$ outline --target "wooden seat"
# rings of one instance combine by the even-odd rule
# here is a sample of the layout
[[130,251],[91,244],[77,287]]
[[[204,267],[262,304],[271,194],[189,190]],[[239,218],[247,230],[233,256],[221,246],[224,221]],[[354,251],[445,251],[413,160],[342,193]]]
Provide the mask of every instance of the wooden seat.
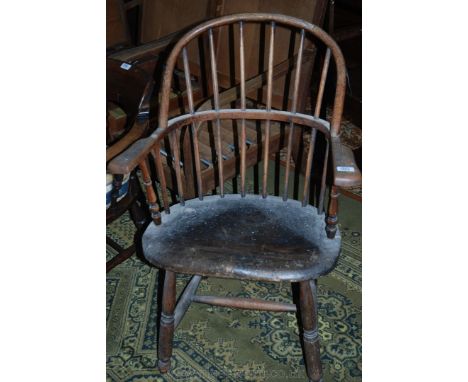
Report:
[[[153,221],[143,234],[143,252],[148,261],[165,271],[158,348],[160,371],[169,371],[172,352],[174,331],[192,302],[256,310],[299,311],[306,369],[310,381],[322,382],[317,312],[316,279],[332,269],[339,255],[341,240],[337,225],[338,187],[350,187],[360,184],[361,176],[350,149],[341,144],[340,129],[346,82],[345,63],[339,47],[329,35],[316,26],[299,19],[283,15],[250,13],[226,16],[205,22],[187,33],[176,44],[168,57],[162,83],[159,126],[149,137],[138,141],[108,164],[112,173],[125,174],[139,167],[145,184],[147,200]],[[183,58],[185,78],[190,79],[186,45],[208,33],[213,89],[213,108],[195,109],[189,80],[187,80],[188,113],[169,119],[170,94],[173,73],[180,54]],[[299,297],[297,304],[242,298],[197,295],[196,291],[203,275],[250,280],[299,282]],[[266,106],[254,108],[247,107],[243,27],[248,23],[264,23],[269,38]],[[218,84],[213,36],[217,28],[235,24],[239,29],[240,104],[223,106]],[[293,81],[293,98],[289,110],[279,110],[272,108],[274,42],[277,25],[290,28],[299,38],[298,52]],[[305,38],[316,38],[327,48],[321,74],[314,115],[304,114],[297,109]],[[270,139],[276,124],[282,125],[287,149],[282,184],[282,196],[270,195],[268,190],[269,160],[273,147]],[[289,181],[295,169],[291,165],[293,138],[296,130],[310,133],[300,201],[290,199]],[[222,138],[231,124],[237,124],[234,149],[239,151],[240,194],[225,194],[224,182],[232,169],[226,168],[231,148]],[[336,68],[336,90],[330,121],[319,118],[329,65],[332,58]],[[246,191],[246,169],[251,160],[262,160],[261,195],[249,195]],[[204,153],[212,160],[219,186],[218,195],[206,195],[207,178],[201,166]],[[193,275],[176,304],[176,273]],[[327,214],[324,207],[327,185],[327,173],[329,166],[333,170]],[[315,196],[311,192],[311,171],[318,171],[319,189]],[[255,123],[256,144],[248,145],[248,122]],[[168,177],[177,193],[177,203],[170,205],[168,194]],[[163,162],[162,143],[166,149],[166,162],[173,168],[169,178]],[[184,172],[193,171],[194,187],[188,187]],[[194,168],[188,168],[186,154],[192,155]],[[313,166],[318,154],[324,154],[318,166]],[[202,141],[212,130],[214,139]],[[316,150],[319,143],[325,146]]]
[[293,200],[283,201],[282,198],[271,196],[265,199],[258,195],[247,195],[243,198],[239,195],[230,194],[222,198],[218,196],[206,196],[203,201],[195,199],[186,202],[184,206],[178,204],[171,207],[171,214],[162,216],[161,226],[151,225],[145,232],[143,238],[143,248],[146,258],[154,265],[169,271],[219,277],[271,281],[298,281],[314,279],[330,271],[333,267],[339,255],[341,238],[338,233],[332,241],[326,237],[324,216],[318,214],[317,209],[311,206],[303,207],[300,202]]

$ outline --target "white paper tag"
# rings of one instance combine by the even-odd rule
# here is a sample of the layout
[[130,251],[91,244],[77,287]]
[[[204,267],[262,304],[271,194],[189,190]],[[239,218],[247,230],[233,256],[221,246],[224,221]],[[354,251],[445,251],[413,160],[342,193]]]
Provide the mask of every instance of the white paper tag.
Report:
[[344,172],[355,172],[355,168],[352,166],[338,166],[336,167],[337,171]]
[[131,64],[126,63],[122,63],[120,67],[125,70],[129,70],[132,66]]

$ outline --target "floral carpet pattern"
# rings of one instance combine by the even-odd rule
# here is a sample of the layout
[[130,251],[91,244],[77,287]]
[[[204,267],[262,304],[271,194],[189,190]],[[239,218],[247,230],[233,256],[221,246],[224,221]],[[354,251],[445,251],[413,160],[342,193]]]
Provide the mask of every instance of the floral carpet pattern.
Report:
[[[158,270],[151,267],[135,255],[107,274],[107,382],[218,381],[307,381],[295,313],[281,313],[238,310],[193,303],[175,333],[174,354],[172,360],[172,368],[168,374],[160,374],[157,368],[157,336]],[[349,198],[341,198],[340,228],[342,233],[342,254],[334,271],[319,280],[318,294],[319,306],[319,333],[321,341],[321,356],[324,372],[324,381],[361,381],[361,204]],[[243,282],[233,280],[205,279],[200,284],[199,293],[227,296],[264,298],[269,300],[291,302],[291,286],[285,283]],[[107,234],[125,247],[130,244],[134,233],[134,227],[127,213],[107,227]],[[177,292],[180,293],[189,278],[180,274],[177,279]],[[115,254],[112,248],[107,247],[108,259]]]

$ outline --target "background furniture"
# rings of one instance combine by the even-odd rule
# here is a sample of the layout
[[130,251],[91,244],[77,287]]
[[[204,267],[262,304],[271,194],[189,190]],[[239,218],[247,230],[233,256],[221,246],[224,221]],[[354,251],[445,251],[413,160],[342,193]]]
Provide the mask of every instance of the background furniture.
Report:
[[[127,174],[137,167],[141,169],[149,207],[154,224],[150,224],[143,237],[143,248],[145,256],[151,263],[165,270],[159,343],[159,367],[164,373],[170,366],[173,333],[191,302],[195,302],[257,310],[300,311],[307,371],[310,381],[320,381],[322,377],[317,326],[315,280],[332,269],[340,251],[340,235],[337,227],[338,187],[350,187],[360,183],[360,174],[350,150],[341,144],[339,133],[346,86],[346,69],[341,51],[329,35],[315,26],[300,19],[279,15],[250,13],[223,17],[202,24],[182,37],[172,51],[167,61],[162,86],[158,129],[147,138],[138,140],[128,149],[110,162],[108,167],[113,174]],[[254,280],[299,282],[299,300],[297,305],[250,299],[194,295],[202,276],[210,276]],[[264,24],[269,37],[267,84],[265,109],[251,109],[247,107],[246,59],[243,27],[252,22]],[[218,75],[215,51],[215,34],[222,25],[235,25],[238,33],[239,52],[240,104],[221,109]],[[282,110],[272,109],[274,56],[276,30],[280,25],[298,30],[299,39],[291,102]],[[207,34],[213,93],[213,108],[195,111],[192,100],[190,66],[187,58],[188,44],[203,34]],[[313,117],[298,110],[299,94],[306,38],[319,41],[327,46]],[[224,195],[224,166],[221,121],[236,120],[240,125],[240,195]],[[267,194],[270,133],[275,122],[284,124],[288,131],[286,165],[282,198]],[[247,140],[246,120],[256,120],[259,124],[258,134],[266,137],[260,140],[263,163],[262,197],[246,194],[245,177],[249,147]],[[309,132],[310,139],[301,202],[288,199],[294,131],[300,129]],[[214,130],[220,196],[205,196],[200,157],[199,135],[210,128]],[[169,119],[170,93],[179,54],[182,58],[185,76],[189,113]],[[194,181],[199,199],[186,198],[186,183],[182,178],[182,148],[188,140],[192,150],[195,167]],[[319,136],[327,142],[321,169],[321,184],[316,207],[311,206],[310,180]],[[319,117],[330,61],[336,65],[336,89],[330,123]],[[170,207],[166,187],[168,183],[162,158],[161,145],[165,140],[168,148],[166,163],[171,165],[175,174],[179,203]],[[323,213],[330,146],[333,166],[333,179],[327,216]],[[175,272],[194,275],[182,294],[176,308]],[[160,197],[152,171],[153,158],[161,188]],[[164,213],[162,217],[158,200],[162,200]]]
[[345,100],[345,115],[356,125],[361,127],[362,123],[362,91],[361,87],[362,79],[362,0],[331,0],[329,3],[329,13],[327,25],[327,29],[340,47],[346,60],[348,76],[349,77],[348,90]]
[[[116,60],[107,59],[107,83],[106,96],[108,105],[107,126],[107,137],[106,162],[111,160],[148,132],[150,111],[149,101],[152,95],[153,87],[152,81],[146,72]],[[145,198],[135,172],[131,171],[125,174],[114,174],[108,171],[107,175],[108,181],[108,201],[109,205],[106,212],[106,224],[110,224],[128,210],[136,227],[141,231],[148,219]],[[125,249],[109,237],[107,237],[107,243],[118,252],[117,256],[107,262],[106,267],[107,272],[131,256],[135,251],[135,245]],[[108,114],[117,110],[120,114],[115,113],[115,119]]]
[[106,0],[106,47],[109,52],[127,47],[132,46],[129,27],[126,13],[124,3],[122,0]]

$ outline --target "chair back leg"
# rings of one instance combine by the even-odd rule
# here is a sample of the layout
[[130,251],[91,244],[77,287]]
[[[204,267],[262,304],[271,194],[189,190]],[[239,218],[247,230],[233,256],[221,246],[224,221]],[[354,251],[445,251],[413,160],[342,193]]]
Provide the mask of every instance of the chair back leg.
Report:
[[162,308],[160,324],[158,357],[159,359],[158,366],[161,373],[165,373],[169,371],[170,367],[170,361],[172,354],[174,327],[174,315],[176,295],[176,276],[174,272],[166,271],[164,281],[162,303]]
[[317,297],[315,280],[310,281],[304,281],[299,283],[300,289],[300,296],[299,301],[303,330],[304,356],[308,378],[313,382],[322,382],[322,369],[320,359],[320,348],[318,332],[317,305]]

